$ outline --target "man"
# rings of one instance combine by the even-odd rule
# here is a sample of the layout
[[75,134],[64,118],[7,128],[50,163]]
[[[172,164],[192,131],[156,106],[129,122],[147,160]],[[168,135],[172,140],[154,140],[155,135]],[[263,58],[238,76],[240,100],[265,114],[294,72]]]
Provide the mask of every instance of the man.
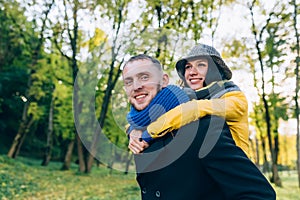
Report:
[[[137,171],[137,180],[141,189],[142,200],[151,199],[182,200],[214,199],[219,200],[226,199],[230,200],[239,199],[275,199],[276,197],[274,190],[269,183],[257,168],[247,157],[240,148],[236,146],[231,136],[228,126],[222,118],[211,116],[206,116],[181,128],[153,141],[143,154],[135,155],[135,159]],[[130,59],[125,65],[122,74],[126,93],[132,106],[130,112],[127,117],[131,127],[143,130],[149,123],[157,118],[157,113],[162,113],[172,109],[167,105],[177,101],[177,104],[187,101],[183,94],[175,88],[168,86],[168,76],[163,73],[161,66],[157,60],[145,55],[138,55]],[[130,139],[148,145],[143,141],[130,135]]]

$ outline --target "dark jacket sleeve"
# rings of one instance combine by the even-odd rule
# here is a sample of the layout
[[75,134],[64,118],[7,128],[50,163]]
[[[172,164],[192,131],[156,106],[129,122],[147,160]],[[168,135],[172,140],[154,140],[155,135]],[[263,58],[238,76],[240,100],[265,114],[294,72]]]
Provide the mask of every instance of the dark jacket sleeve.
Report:
[[251,200],[249,199],[262,200],[272,200],[276,199],[276,193],[269,182],[256,166],[244,153],[240,148],[236,146],[232,138],[228,127],[223,119],[216,117],[211,117],[210,125],[199,152],[199,156],[203,163],[202,163],[207,171],[217,183],[223,191],[227,199],[244,199]]

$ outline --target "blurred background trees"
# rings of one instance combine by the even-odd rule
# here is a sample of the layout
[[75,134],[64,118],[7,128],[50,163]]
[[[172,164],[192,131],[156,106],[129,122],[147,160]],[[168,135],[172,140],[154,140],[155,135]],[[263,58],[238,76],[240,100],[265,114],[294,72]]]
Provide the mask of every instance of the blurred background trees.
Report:
[[120,77],[123,64],[130,56],[140,53],[146,53],[159,59],[166,71],[173,75],[173,84],[179,79],[174,71],[174,63],[196,43],[200,42],[215,46],[220,52],[233,71],[233,79],[247,95],[249,103],[252,160],[266,172],[271,171],[270,180],[277,185],[283,185],[277,171],[284,169],[297,169],[300,177],[299,128],[299,3],[294,0],[284,2],[275,0],[271,2],[263,1],[180,1],[116,0],[112,1],[70,0],[25,1],[9,0],[0,2],[0,153],[15,158],[20,155],[41,159],[41,164],[47,166],[51,160],[62,161],[62,169],[68,170],[71,162],[77,162],[81,172],[90,173],[96,157],[96,163],[128,172],[132,157],[127,148],[127,138],[125,134],[126,116],[129,107],[122,86]]

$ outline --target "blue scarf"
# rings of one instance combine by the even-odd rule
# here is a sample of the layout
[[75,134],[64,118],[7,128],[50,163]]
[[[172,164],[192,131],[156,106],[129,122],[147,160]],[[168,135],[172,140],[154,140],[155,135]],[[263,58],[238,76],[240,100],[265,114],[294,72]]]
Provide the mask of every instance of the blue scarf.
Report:
[[152,100],[148,106],[143,110],[140,111],[136,110],[132,105],[130,111],[127,115],[127,120],[132,128],[137,129],[143,130],[146,129],[149,124],[168,111],[177,106],[190,100],[190,99],[187,95],[182,89],[177,86],[173,85],[168,85],[168,86],[164,88],[160,91],[158,93]]

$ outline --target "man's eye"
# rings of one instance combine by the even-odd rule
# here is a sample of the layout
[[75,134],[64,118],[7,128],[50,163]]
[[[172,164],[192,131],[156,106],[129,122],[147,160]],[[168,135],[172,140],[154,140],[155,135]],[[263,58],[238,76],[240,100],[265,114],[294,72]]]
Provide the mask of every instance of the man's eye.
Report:
[[149,77],[147,75],[143,75],[142,77],[141,75],[141,80],[144,80],[142,81],[148,80]]
[[131,86],[132,85],[132,81],[125,81],[125,86]]

